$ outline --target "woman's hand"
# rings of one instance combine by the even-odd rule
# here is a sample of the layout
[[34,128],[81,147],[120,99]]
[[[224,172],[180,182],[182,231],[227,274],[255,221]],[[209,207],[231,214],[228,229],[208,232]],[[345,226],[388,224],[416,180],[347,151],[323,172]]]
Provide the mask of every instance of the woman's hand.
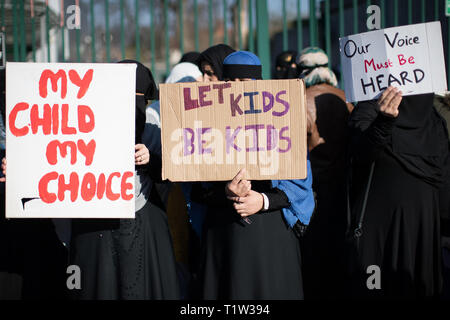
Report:
[[381,113],[387,116],[396,118],[399,113],[398,108],[400,103],[402,99],[402,92],[397,88],[390,86],[383,93],[377,102]]
[[4,176],[0,178],[0,182],[5,182],[6,180],[6,160],[5,156],[2,160],[1,167],[2,172]]
[[242,179],[245,173],[245,168],[242,168],[237,174],[230,182],[226,184],[225,191],[227,197],[244,197],[248,194],[251,189],[251,182],[247,180]]
[[230,200],[234,201],[233,205],[237,213],[243,218],[254,214],[258,212],[263,209],[264,203],[264,199],[262,194],[251,189],[247,196],[243,197],[229,197]]
[[145,165],[149,163],[150,158],[150,154],[148,148],[143,144],[136,144],[135,147],[135,165]]

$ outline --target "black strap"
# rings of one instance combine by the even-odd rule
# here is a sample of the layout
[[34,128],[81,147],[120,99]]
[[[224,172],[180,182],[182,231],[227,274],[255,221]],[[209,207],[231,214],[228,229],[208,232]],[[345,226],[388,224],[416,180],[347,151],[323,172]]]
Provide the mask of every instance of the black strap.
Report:
[[363,203],[360,216],[357,227],[356,227],[354,231],[354,235],[357,239],[358,238],[362,235],[362,226],[366,209],[367,202],[368,196],[370,189],[374,170],[375,162],[374,160],[371,164],[369,176],[365,191]]

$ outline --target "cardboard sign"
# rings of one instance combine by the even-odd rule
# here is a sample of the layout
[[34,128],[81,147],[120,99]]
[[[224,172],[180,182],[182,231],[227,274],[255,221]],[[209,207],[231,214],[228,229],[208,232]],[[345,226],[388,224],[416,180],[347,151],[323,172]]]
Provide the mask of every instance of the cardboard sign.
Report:
[[8,63],[6,70],[6,145],[7,165],[6,188],[6,218],[134,218],[134,170],[135,82],[136,64],[78,64]]
[[231,180],[241,168],[246,168],[246,178],[254,180],[289,179],[302,179],[306,177],[306,162],[307,158],[306,135],[307,124],[306,119],[305,85],[302,80],[262,80],[235,82],[189,83],[167,84],[160,85],[160,95],[162,128],[163,178],[173,181],[202,181]]
[[435,92],[440,93],[447,90],[444,55],[442,41],[440,21],[378,30],[349,36],[340,39],[341,64],[344,77],[346,100],[350,102],[377,99],[381,92],[391,85],[399,88],[404,95],[409,95]]

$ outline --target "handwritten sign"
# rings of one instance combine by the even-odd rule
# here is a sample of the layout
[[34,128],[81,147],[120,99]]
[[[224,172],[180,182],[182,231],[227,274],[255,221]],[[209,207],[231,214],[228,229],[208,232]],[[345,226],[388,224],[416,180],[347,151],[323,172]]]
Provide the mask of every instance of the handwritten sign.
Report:
[[381,92],[391,85],[400,88],[404,95],[410,95],[435,92],[439,93],[447,90],[444,55],[442,41],[440,21],[385,29],[348,36],[340,39],[341,62],[344,78],[346,98],[348,102],[371,100],[377,98]]
[[34,63],[8,63],[6,70],[6,147],[7,153],[6,218],[39,218],[43,217],[60,218],[134,218],[134,147],[135,64],[56,64]]
[[306,177],[306,162],[307,158],[306,139],[306,114],[305,87],[302,79],[292,80],[262,80],[235,82],[189,83],[167,84],[160,85],[160,94],[162,129],[163,177],[175,181],[201,181],[228,180],[234,177],[240,168],[246,168],[248,178],[254,180],[287,179],[301,179]]

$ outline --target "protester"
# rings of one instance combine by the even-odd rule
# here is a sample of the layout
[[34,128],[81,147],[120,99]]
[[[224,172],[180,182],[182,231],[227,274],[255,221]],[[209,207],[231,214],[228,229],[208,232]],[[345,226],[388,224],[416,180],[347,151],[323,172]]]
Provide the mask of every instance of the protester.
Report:
[[195,64],[200,56],[200,53],[195,51],[191,51],[184,54],[183,55],[180,60],[179,63],[187,62]]
[[[1,290],[0,297],[6,299],[25,299],[29,300],[44,299],[67,299],[66,287],[67,249],[58,238],[52,219],[6,219],[4,213],[0,218],[0,286]],[[1,69],[0,74],[0,156],[2,160],[0,179],[0,211],[5,213],[5,196],[6,169],[5,147],[6,129],[1,124],[6,125],[5,82],[5,69]]]
[[[316,47],[308,47],[301,52],[296,61],[299,67],[300,77],[305,81],[308,119],[308,143],[313,179],[313,187],[316,197],[317,206],[312,220],[302,242],[303,266],[306,299],[331,298],[337,298],[341,295],[344,284],[344,266],[343,255],[346,224],[346,179],[348,136],[347,121],[353,106],[345,101],[345,93],[336,87],[337,83],[335,75],[328,67],[328,57],[324,51]],[[333,272],[329,272],[329,266],[333,266]]]
[[201,71],[203,73],[204,77],[203,81],[218,81],[223,80],[222,74],[223,64],[223,60],[231,53],[236,51],[227,45],[223,44],[219,44],[209,48],[202,52],[200,56],[197,61],[197,65]]
[[[192,278],[196,278],[197,270],[197,258],[199,247],[199,239],[197,235],[194,231],[191,224],[194,220],[196,227],[199,223],[197,216],[202,214],[198,211],[198,206],[185,198],[184,188],[188,188],[192,185],[190,183],[176,184],[160,184],[156,183],[155,186],[164,201],[167,205],[167,212],[169,225],[172,235],[180,282],[182,288],[181,297],[186,299],[190,294],[191,290],[190,288],[193,282]],[[161,151],[161,137],[159,117],[160,107],[160,102],[156,101],[147,108],[147,123],[148,129],[145,133],[146,138],[150,143],[150,153],[154,148],[156,153]],[[174,66],[165,82],[170,83],[190,82],[201,81],[204,77],[196,65],[188,62],[183,62]],[[152,147],[157,144],[157,148]]]
[[75,298],[80,299],[179,299],[179,290],[173,248],[166,215],[163,209],[164,205],[157,195],[152,181],[161,180],[161,159],[158,153],[150,153],[142,139],[145,129],[145,108],[148,101],[157,97],[157,90],[150,70],[137,61],[125,60],[121,63],[136,63],[136,101],[135,110],[136,114],[135,193],[135,219],[74,219],[73,224],[71,255],[71,263],[80,267],[82,274],[81,289],[74,292]]
[[298,71],[299,73],[298,67],[296,63],[297,51],[285,51],[281,53],[276,57],[275,69],[273,79],[294,79],[298,77]]
[[[425,94],[402,97],[402,92],[392,86],[384,91],[379,99],[359,103],[352,113],[350,120],[352,143],[351,149],[353,166],[351,192],[352,217],[353,223],[349,236],[353,236],[355,248],[355,267],[352,280],[354,297],[400,298],[431,298],[439,295],[442,287],[440,234],[439,229],[439,195],[438,188],[450,178],[445,173],[444,163],[447,159],[449,149],[447,128],[444,121],[433,106],[433,94]],[[368,278],[376,269],[380,273],[369,282]],[[374,285],[379,290],[370,290]]]
[[[208,210],[205,221],[202,295],[204,299],[303,299],[301,267],[301,255],[299,241],[296,234],[303,225],[308,223],[314,207],[314,203],[311,186],[311,173],[308,161],[308,177],[304,180],[276,181],[248,181],[244,179],[245,169],[240,170],[231,182],[213,182],[209,188],[193,190],[193,198],[208,205]],[[261,64],[258,57],[247,51],[240,51],[230,54],[224,61],[223,78],[236,81],[261,79]]]

